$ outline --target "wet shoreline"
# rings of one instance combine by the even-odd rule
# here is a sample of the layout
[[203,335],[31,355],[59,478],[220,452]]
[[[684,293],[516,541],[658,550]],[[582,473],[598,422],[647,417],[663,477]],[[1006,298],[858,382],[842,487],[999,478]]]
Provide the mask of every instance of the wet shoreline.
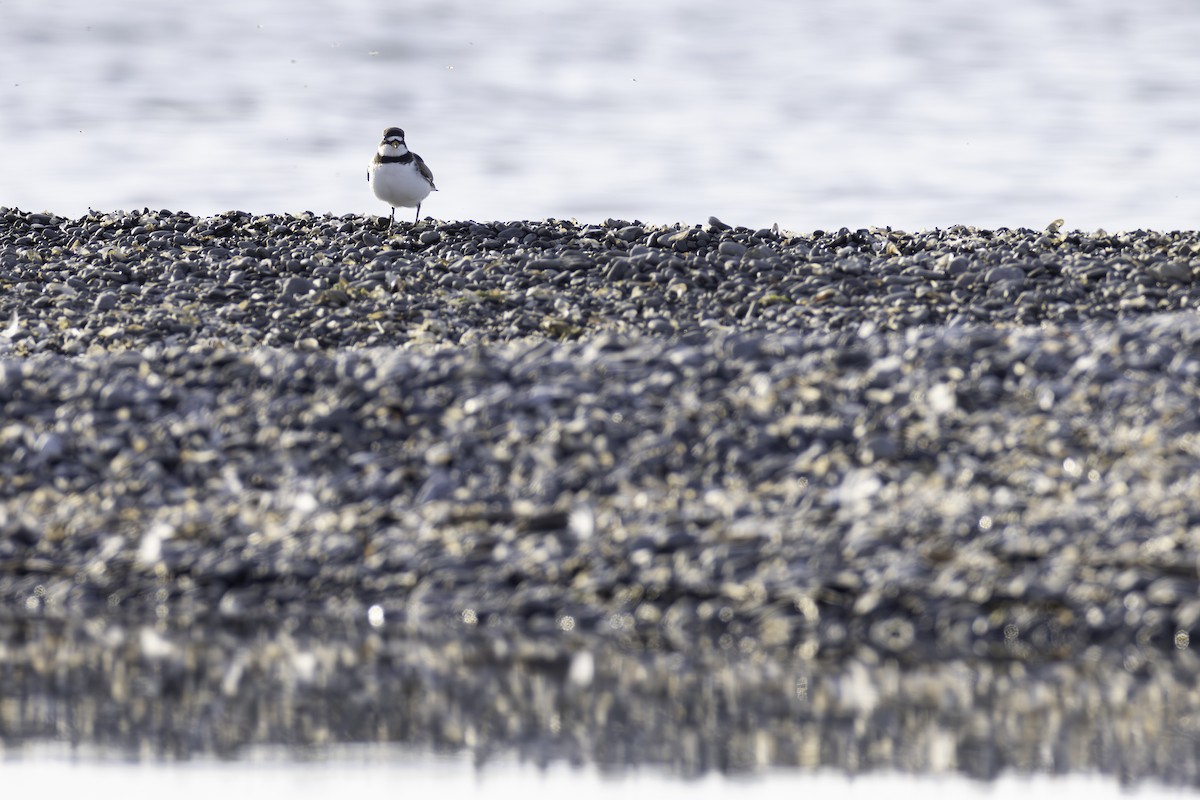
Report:
[[118,746],[148,757],[236,756],[245,746],[389,741],[607,765],[665,764],[686,774],[790,766],[966,772],[1097,770],[1134,780],[1197,784],[1192,633],[1196,630],[1200,337],[1195,233],[1023,231],[843,231],[810,235],[709,225],[660,228],[635,222],[421,223],[385,234],[376,218],[112,214],[72,220],[0,209],[0,527],[4,695],[27,699],[2,714],[6,748],[48,738]]

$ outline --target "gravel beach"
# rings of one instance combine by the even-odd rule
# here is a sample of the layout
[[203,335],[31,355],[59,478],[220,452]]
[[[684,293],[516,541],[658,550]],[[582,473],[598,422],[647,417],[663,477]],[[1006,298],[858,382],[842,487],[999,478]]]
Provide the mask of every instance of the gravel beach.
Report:
[[1200,626],[1200,233],[999,229],[788,231],[614,221],[430,222],[386,228],[386,218],[116,213],[73,219],[0,208],[0,749],[49,740],[152,757],[239,756],[259,747],[387,743],[620,767],[655,763],[689,774],[789,766],[969,773],[1100,771],[1122,778],[1200,785],[1200,666],[1189,638]]

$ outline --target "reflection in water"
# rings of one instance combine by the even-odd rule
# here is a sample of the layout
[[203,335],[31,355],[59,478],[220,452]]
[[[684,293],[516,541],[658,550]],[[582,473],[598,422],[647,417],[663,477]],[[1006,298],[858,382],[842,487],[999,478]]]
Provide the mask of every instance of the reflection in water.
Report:
[[478,628],[422,633],[323,618],[274,626],[197,626],[185,630],[96,619],[86,622],[7,619],[0,628],[0,743],[11,752],[49,741],[145,759],[238,758],[264,747],[284,746],[300,758],[343,745],[378,743],[422,750],[471,753],[479,764],[513,756],[536,763],[595,764],[605,770],[655,764],[686,774],[759,772],[773,767],[834,768],[853,774],[892,769],[921,774],[957,772],[988,780],[1004,772],[1053,774],[1101,772],[1131,783],[1144,779],[1200,786],[1200,697],[1194,668],[1152,660],[1135,672],[1100,659],[1067,663],[961,659],[904,664],[866,649],[832,660],[738,654],[702,643],[686,655],[567,633],[558,638],[522,639]]

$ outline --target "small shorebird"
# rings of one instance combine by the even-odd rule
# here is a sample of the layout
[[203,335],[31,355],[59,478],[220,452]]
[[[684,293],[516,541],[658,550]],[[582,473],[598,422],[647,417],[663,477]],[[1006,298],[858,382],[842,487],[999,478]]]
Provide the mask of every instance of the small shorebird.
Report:
[[392,206],[389,230],[394,222],[395,209],[399,206],[417,208],[414,223],[419,220],[421,203],[432,191],[436,191],[432,173],[418,154],[410,151],[405,144],[405,132],[398,127],[390,127],[385,130],[380,144],[368,171],[367,180],[371,182],[375,196]]

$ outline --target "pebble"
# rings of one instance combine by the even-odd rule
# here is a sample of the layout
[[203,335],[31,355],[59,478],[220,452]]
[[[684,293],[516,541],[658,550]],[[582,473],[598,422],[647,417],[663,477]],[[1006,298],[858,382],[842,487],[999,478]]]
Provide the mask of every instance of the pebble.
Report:
[[725,240],[720,242],[717,249],[719,255],[727,256],[733,258],[739,258],[747,252],[747,246],[739,242],[732,240]]
[[[908,233],[886,229],[801,233],[727,226],[657,226],[626,220],[420,223],[383,236],[372,218],[119,211],[73,219],[0,208],[0,442],[0,601],[21,624],[80,624],[81,653],[145,619],[163,621],[145,661],[216,675],[213,694],[266,704],[232,666],[246,657],[336,689],[360,680],[371,664],[418,663],[405,675],[444,675],[441,729],[451,741],[469,738],[455,725],[489,711],[459,708],[461,664],[546,665],[563,693],[546,708],[593,701],[632,715],[639,705],[703,710],[714,680],[731,682],[711,731],[769,731],[776,764],[805,752],[797,719],[819,707],[776,702],[808,674],[806,697],[836,720],[874,719],[853,676],[898,664],[905,668],[877,702],[895,718],[935,685],[972,694],[945,663],[969,664],[1011,704],[1029,703],[1017,667],[1073,669],[1072,696],[1104,716],[1103,692],[1176,697],[1180,725],[1199,714],[1189,693],[1161,694],[1198,677],[1187,645],[1198,619],[1194,505],[1200,493],[1200,326],[1195,234],[953,229]],[[218,620],[271,631],[272,650],[243,650],[190,632],[189,621]],[[664,733],[661,758],[702,771],[714,746],[736,765],[751,742],[740,735],[695,749]],[[619,759],[620,735],[567,714],[558,720],[592,750]],[[5,657],[47,663],[40,637],[16,634]],[[542,700],[522,699],[505,712],[536,721]],[[1042,729],[1007,719],[996,730]],[[283,636],[281,618],[307,621]],[[364,628],[343,641],[331,632]]]

